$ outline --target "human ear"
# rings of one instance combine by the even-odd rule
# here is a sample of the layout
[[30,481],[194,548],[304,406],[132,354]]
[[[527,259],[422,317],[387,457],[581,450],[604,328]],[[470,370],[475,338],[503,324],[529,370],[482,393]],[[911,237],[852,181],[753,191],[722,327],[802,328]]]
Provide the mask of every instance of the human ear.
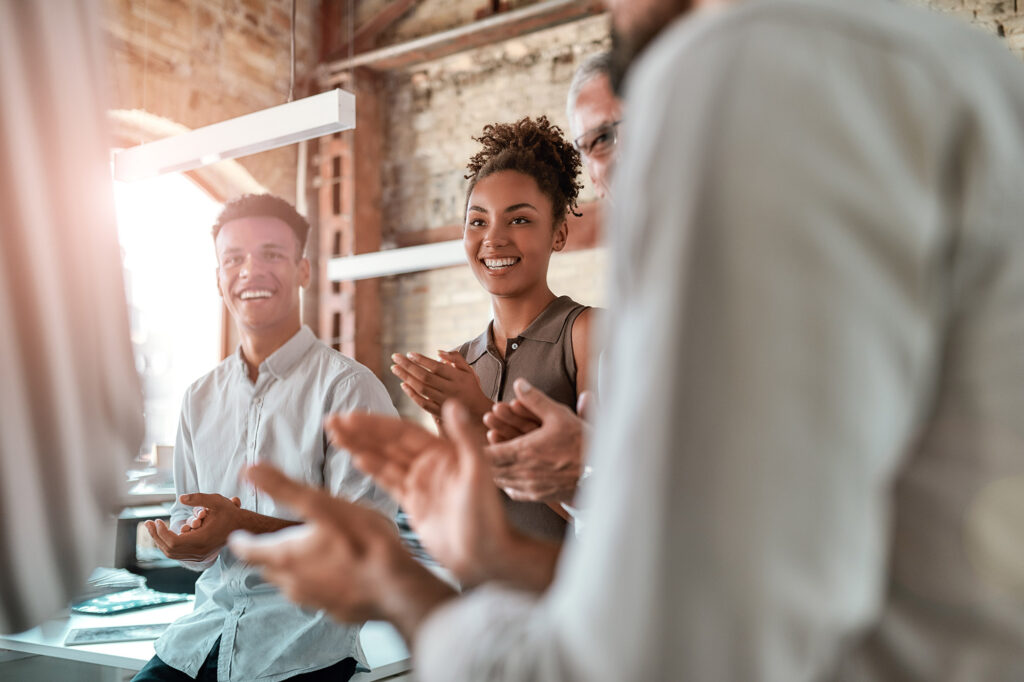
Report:
[[568,227],[567,220],[562,220],[556,229],[553,240],[553,244],[552,247],[554,251],[559,251],[563,250],[566,244],[568,236]]

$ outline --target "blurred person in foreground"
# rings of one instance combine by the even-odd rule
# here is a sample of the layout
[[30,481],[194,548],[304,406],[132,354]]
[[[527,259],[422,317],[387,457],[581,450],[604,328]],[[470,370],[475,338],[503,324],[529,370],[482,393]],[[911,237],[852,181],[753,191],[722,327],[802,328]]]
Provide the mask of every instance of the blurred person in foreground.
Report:
[[[626,131],[614,189],[610,373],[590,455],[595,471],[581,501],[592,530],[565,546],[551,587],[539,597],[492,583],[459,597],[410,560],[382,518],[298,485],[263,465],[249,470],[252,481],[312,521],[301,536],[232,539],[240,554],[262,566],[293,600],[325,607],[338,619],[385,618],[396,623],[413,647],[418,677],[424,680],[921,680],[1017,680],[1024,676],[1024,282],[1024,69],[993,39],[927,11],[881,0],[773,0],[722,2],[612,0],[619,71],[628,66],[626,120],[646,120]],[[466,412],[455,403],[444,405],[449,443],[408,424],[371,416],[332,417],[329,429],[434,537],[435,554],[467,552],[480,538],[493,539],[495,496],[482,452],[472,443]]]
[[24,630],[59,614],[84,585],[89,573],[112,558],[116,517],[125,470],[142,442],[144,426],[141,388],[133,356],[110,173],[110,135],[106,113],[106,56],[102,48],[102,4],[91,0],[71,0],[59,3],[0,0],[0,221],[0,577],[0,634]]

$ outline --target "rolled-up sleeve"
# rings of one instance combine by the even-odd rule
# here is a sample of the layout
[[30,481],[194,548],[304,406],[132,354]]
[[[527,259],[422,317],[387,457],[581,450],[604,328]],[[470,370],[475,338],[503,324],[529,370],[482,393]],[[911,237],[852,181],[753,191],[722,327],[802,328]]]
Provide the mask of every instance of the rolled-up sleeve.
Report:
[[[179,499],[181,495],[200,491],[192,435],[192,426],[190,422],[191,387],[183,398],[173,457],[173,476],[176,495],[170,513],[169,528],[176,533],[179,532],[182,525],[192,516],[193,508],[182,503]],[[202,571],[210,567],[216,560],[217,552],[205,560],[196,562],[178,560],[181,565],[191,570]]]
[[[389,495],[373,483],[371,478],[355,467],[347,450],[338,448],[325,437],[325,453],[324,476],[325,487],[333,494],[375,509],[389,518],[394,518],[399,506]],[[339,379],[329,394],[326,414],[346,414],[354,412],[366,412],[397,417],[397,412],[383,385],[368,369],[360,369]]]

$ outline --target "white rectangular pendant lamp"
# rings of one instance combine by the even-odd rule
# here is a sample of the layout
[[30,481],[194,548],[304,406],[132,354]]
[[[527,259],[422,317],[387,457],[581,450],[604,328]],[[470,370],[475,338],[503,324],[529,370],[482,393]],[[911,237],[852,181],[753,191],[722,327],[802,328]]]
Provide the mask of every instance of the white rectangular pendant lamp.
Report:
[[340,89],[329,91],[200,128],[178,135],[119,151],[114,154],[114,175],[117,180],[133,181],[168,173],[186,171],[220,161],[262,152],[304,140],[355,128],[355,95]]
[[466,257],[462,239],[342,257],[331,258],[327,263],[327,276],[330,281],[345,281],[372,278],[466,264]]

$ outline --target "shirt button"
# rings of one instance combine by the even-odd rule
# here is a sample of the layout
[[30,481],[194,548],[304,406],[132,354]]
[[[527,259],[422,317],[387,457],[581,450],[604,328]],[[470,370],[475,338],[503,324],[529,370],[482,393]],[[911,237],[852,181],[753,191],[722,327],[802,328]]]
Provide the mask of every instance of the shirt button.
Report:
[[514,351],[515,350],[518,348],[518,343],[512,343],[511,347]]

